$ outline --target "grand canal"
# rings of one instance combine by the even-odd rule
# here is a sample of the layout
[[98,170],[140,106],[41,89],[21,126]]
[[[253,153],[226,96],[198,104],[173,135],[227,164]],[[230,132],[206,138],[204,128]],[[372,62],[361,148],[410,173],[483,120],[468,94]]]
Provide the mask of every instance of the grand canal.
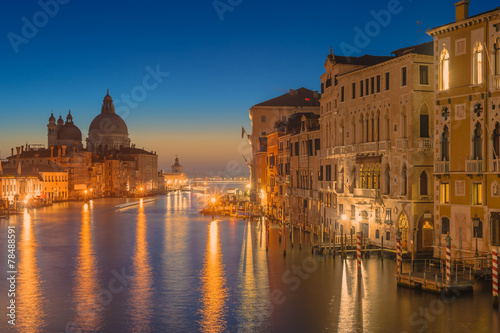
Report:
[[[395,265],[393,260],[365,259],[362,265],[362,278],[356,276],[356,263],[352,259],[312,256],[307,235],[300,251],[297,242],[292,249],[289,241],[286,258],[278,241],[278,227],[271,225],[268,253],[266,249],[265,229],[261,222],[222,218],[212,221],[211,216],[201,216],[198,211],[207,204],[203,195],[188,192],[143,199],[101,199],[87,203],[77,202],[63,203],[37,210],[31,209],[9,220],[0,220],[0,251],[4,256],[0,263],[4,278],[0,280],[0,303],[4,312],[0,332],[237,332],[500,332],[500,313],[491,307],[491,284],[476,282],[474,294],[442,296],[397,288],[394,277]],[[7,308],[9,304],[7,273],[7,240],[8,226],[15,226],[17,275],[16,284],[16,326],[8,325]]]

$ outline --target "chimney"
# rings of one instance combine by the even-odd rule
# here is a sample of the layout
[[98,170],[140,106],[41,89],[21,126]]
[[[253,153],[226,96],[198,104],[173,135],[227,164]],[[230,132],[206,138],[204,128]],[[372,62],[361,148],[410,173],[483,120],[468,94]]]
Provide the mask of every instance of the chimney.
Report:
[[468,18],[469,16],[469,7],[470,1],[468,0],[462,0],[456,3],[455,2],[456,16],[456,21],[460,21]]
[[21,146],[21,153],[25,152],[24,151],[24,146],[25,145]]
[[14,148],[11,148],[11,157],[15,156],[14,155]]
[[51,152],[50,156],[52,159],[54,151],[54,146],[50,146],[50,150]]
[[62,145],[62,156],[65,157],[66,155],[66,145]]
[[292,95],[294,94],[294,90],[293,89],[289,89],[289,94]]
[[19,160],[20,156],[20,153],[21,147],[16,147],[17,153],[17,157]]

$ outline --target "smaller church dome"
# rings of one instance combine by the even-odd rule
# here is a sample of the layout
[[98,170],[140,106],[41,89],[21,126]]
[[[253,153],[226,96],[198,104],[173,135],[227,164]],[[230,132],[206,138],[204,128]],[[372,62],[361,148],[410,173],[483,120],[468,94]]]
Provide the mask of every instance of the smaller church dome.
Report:
[[51,124],[55,124],[56,120],[52,112],[51,115],[49,118],[49,123]]
[[57,136],[58,141],[59,140],[69,140],[81,142],[82,140],[82,134],[79,128],[72,123],[73,122],[69,122],[62,126],[59,130]]
[[57,125],[64,125],[64,121],[61,115],[60,116],[57,121]]

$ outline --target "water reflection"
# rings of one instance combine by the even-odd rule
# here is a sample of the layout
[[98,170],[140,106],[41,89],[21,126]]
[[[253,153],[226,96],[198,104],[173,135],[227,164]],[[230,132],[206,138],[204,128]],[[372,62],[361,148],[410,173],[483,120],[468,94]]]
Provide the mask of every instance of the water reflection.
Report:
[[262,223],[259,223],[257,230],[260,245],[253,247],[252,227],[250,222],[248,222],[244,232],[244,237],[241,251],[239,273],[239,296],[240,304],[237,311],[238,325],[239,323],[238,331],[258,331],[270,315],[269,284],[267,273],[267,258],[265,249],[262,245],[262,238],[265,237],[265,229]]
[[149,260],[148,244],[147,239],[146,216],[144,212],[144,206],[143,199],[141,199],[138,212],[135,250],[133,260],[133,267],[134,277],[131,283],[130,309],[129,313],[132,321],[130,331],[135,332],[146,332],[150,331],[150,327],[152,315],[152,271]]
[[228,294],[226,287],[224,268],[220,246],[217,221],[212,221],[209,226],[209,231],[205,256],[205,260],[201,278],[202,286],[202,298],[200,330],[203,332],[220,332],[225,331],[227,323],[226,320],[226,301]]
[[100,291],[99,287],[97,263],[93,237],[93,218],[91,218],[91,209],[88,204],[84,204],[81,214],[81,227],[79,245],[79,253],[77,259],[77,264],[75,280],[75,291],[74,291],[76,310],[76,317],[74,321],[79,329],[86,331],[96,331],[102,327],[102,307],[98,297]]
[[17,313],[18,317],[16,327],[19,332],[42,332],[45,326],[45,321],[44,300],[40,274],[36,257],[36,250],[38,246],[35,238],[33,232],[31,217],[25,209],[23,217],[23,229],[19,245],[19,249],[20,259],[18,269],[17,291],[16,295]]

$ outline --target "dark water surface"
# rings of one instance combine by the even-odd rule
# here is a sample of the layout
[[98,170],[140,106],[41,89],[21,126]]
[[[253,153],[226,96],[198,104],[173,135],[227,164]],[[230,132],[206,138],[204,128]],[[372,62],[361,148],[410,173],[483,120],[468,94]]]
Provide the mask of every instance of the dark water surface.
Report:
[[[266,252],[266,233],[261,222],[222,218],[212,222],[210,216],[201,216],[198,210],[206,204],[203,195],[191,193],[172,193],[165,196],[143,199],[104,199],[87,203],[64,203],[41,209],[27,211],[23,215],[0,221],[0,270],[4,277],[0,281],[0,303],[3,310],[0,332],[297,332],[500,332],[499,312],[491,307],[491,283],[476,283],[474,294],[447,297],[397,288],[394,275],[395,265],[393,260],[365,259],[362,265],[362,277],[357,277],[355,260],[312,256],[307,235],[299,251],[297,232],[293,249],[288,238],[286,258],[278,239],[278,227],[271,224],[269,252]],[[15,226],[16,242],[16,327],[7,324],[9,282],[7,278],[7,237],[9,225]]]

